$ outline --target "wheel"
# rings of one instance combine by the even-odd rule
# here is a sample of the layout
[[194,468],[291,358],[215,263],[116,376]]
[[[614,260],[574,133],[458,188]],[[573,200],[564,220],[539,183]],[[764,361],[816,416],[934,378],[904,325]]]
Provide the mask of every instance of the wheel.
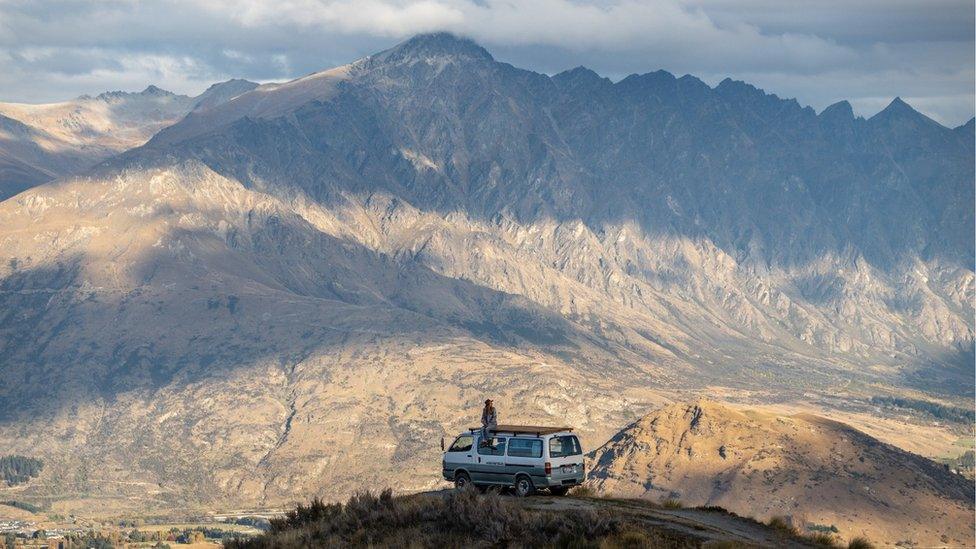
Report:
[[456,474],[455,475],[454,483],[455,489],[460,490],[466,487],[471,484],[471,480],[469,475],[463,471]]
[[524,475],[516,478],[514,489],[516,497],[526,497],[532,495],[535,490],[533,483],[529,477]]
[[567,494],[569,490],[569,487],[552,487],[548,489],[552,495],[557,496],[563,496]]

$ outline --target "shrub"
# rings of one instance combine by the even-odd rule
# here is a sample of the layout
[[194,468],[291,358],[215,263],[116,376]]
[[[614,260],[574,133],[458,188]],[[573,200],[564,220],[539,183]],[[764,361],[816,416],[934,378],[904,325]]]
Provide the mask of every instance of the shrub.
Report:
[[874,549],[875,546],[864,536],[857,536],[850,540],[848,544],[848,549]]
[[671,509],[680,509],[684,508],[683,504],[677,499],[673,498],[669,498],[665,500],[661,504],[664,508]]
[[590,487],[582,484],[574,487],[570,490],[569,495],[576,497],[597,497],[596,492]]
[[767,523],[770,527],[782,534],[794,537],[799,537],[799,531],[785,517],[777,516],[773,516]]
[[837,541],[835,537],[831,534],[824,532],[817,532],[807,537],[808,539],[816,545],[827,547],[834,547],[837,545]]

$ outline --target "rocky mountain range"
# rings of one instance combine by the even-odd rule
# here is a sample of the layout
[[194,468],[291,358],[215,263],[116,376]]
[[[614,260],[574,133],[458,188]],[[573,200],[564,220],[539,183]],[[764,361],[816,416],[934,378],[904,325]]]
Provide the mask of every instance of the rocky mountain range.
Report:
[[965,546],[974,544],[972,483],[940,465],[877,440],[846,425],[812,415],[781,416],[749,410],[737,410],[713,401],[671,404],[634,422],[593,453],[589,478],[593,488],[608,495],[648,498],[657,501],[677,500],[687,506],[716,506],[765,521],[778,517],[786,518],[802,531],[809,532],[811,526],[849,540],[862,535],[880,545]]
[[191,111],[210,108],[254,88],[258,84],[244,80],[232,80],[215,84],[197,97],[174,94],[151,85],[139,93],[115,91],[102,93],[95,97],[83,96],[69,101],[51,104],[0,103],[0,201],[33,186],[56,178],[80,173],[106,158],[143,144],[161,129],[178,121]]
[[338,497],[371,482],[409,490],[438,485],[438,438],[476,420],[479,401],[492,394],[506,419],[571,422],[592,448],[669,395],[719,385],[780,398],[848,391],[854,399],[910,389],[946,399],[972,399],[974,122],[952,130],[939,125],[899,100],[865,121],[842,102],[819,113],[731,79],[716,86],[661,71],[613,82],[581,67],[551,77],[503,64],[468,39],[426,34],[343,67],[183,106],[187,114],[139,146],[80,173],[29,189],[0,204],[0,446],[46,455],[50,465],[21,495],[75,509],[119,506],[276,505],[312,494]]

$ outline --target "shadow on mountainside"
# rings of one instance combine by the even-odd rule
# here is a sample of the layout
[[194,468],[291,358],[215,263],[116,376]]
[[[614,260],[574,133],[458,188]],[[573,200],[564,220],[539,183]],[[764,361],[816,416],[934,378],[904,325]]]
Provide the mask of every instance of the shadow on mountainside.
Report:
[[116,394],[132,390],[153,391],[165,385],[199,381],[257,361],[277,357],[286,360],[328,351],[329,346],[366,329],[374,336],[396,338],[408,333],[419,341],[468,336],[491,347],[535,349],[587,364],[578,354],[581,345],[603,352],[602,368],[622,368],[626,362],[613,360],[616,353],[634,353],[597,338],[581,327],[520,297],[440,275],[416,262],[403,262],[319,232],[298,218],[271,217],[249,220],[249,227],[229,231],[225,237],[206,231],[173,231],[160,239],[168,245],[109,260],[128,279],[98,278],[106,258],[88,258],[82,252],[42,265],[16,265],[0,282],[0,386],[1,418],[9,421],[92,397],[112,401]]

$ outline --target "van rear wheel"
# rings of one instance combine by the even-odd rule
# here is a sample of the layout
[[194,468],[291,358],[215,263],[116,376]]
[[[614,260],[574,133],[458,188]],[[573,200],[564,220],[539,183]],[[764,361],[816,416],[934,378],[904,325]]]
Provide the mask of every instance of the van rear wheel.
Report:
[[464,472],[460,472],[455,475],[454,481],[454,485],[456,489],[460,490],[466,487],[471,484],[471,480],[469,475]]
[[552,495],[557,496],[563,496],[568,493],[569,487],[552,487],[548,489]]
[[535,490],[534,486],[530,478],[523,475],[516,478],[515,483],[515,495],[519,497],[526,497],[532,495]]

